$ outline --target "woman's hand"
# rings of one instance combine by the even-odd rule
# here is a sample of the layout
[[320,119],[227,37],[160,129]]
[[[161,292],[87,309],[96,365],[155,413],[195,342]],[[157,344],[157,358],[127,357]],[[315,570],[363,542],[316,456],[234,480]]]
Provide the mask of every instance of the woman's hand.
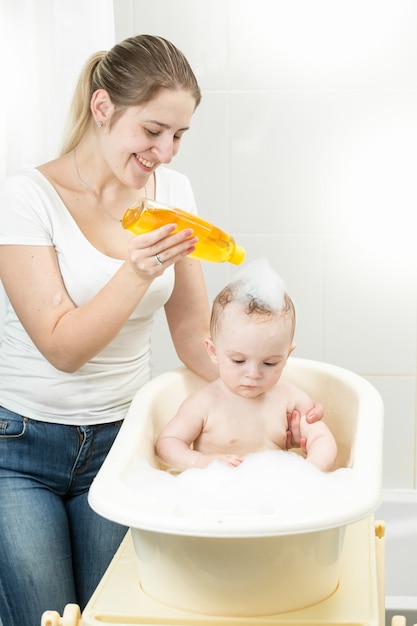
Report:
[[[301,437],[300,424],[300,413],[295,409],[293,412],[287,415],[288,424],[287,437],[287,449],[297,447],[301,448],[305,453],[306,449],[306,440]],[[323,407],[321,403],[315,403],[313,407],[307,412],[306,417],[308,423],[313,423],[322,419],[324,415]]]
[[136,272],[145,280],[152,280],[156,277],[162,275],[165,269],[179,261],[194,251],[198,238],[193,236],[193,229],[185,229],[174,233],[176,226],[175,224],[169,224],[137,236],[133,237],[129,243],[128,250],[128,260]]

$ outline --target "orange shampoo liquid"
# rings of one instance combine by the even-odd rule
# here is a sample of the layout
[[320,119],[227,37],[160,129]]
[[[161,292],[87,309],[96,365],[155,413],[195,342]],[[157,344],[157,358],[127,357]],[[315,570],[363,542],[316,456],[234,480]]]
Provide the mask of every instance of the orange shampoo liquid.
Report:
[[228,262],[238,265],[245,259],[245,251],[243,247],[236,245],[233,237],[224,231],[199,217],[181,209],[143,198],[138,204],[131,208],[127,209],[122,219],[123,227],[136,235],[145,233],[167,224],[174,224],[178,225],[174,232],[188,228],[193,229],[193,235],[199,237],[195,249],[189,256],[205,261],[214,262]]

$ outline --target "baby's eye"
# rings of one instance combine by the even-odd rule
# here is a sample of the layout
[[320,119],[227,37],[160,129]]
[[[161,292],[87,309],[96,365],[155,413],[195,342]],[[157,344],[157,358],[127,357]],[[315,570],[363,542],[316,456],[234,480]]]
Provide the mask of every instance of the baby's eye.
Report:
[[236,364],[241,364],[245,362],[245,360],[243,359],[239,359],[231,358],[231,361]]
[[264,365],[268,367],[274,367],[278,365],[278,363],[276,362],[264,362]]

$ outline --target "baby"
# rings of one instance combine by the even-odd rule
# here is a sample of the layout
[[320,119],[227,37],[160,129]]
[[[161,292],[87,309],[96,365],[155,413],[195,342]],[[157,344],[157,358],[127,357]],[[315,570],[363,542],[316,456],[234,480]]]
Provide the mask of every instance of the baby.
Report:
[[162,431],[156,443],[156,453],[164,463],[178,470],[194,467],[203,468],[215,460],[229,466],[238,466],[247,454],[270,449],[287,450],[288,415],[296,408],[300,414],[301,447],[306,450],[306,459],[324,471],[333,469],[337,453],[336,443],[328,427],[321,421],[309,424],[304,416],[315,404],[306,393],[291,383],[280,379],[288,358],[294,349],[295,313],[294,306],[281,280],[263,258],[253,263],[219,293],[213,303],[210,328],[211,336],[206,342],[208,353],[218,368],[219,378],[190,395],[180,406],[177,413]]

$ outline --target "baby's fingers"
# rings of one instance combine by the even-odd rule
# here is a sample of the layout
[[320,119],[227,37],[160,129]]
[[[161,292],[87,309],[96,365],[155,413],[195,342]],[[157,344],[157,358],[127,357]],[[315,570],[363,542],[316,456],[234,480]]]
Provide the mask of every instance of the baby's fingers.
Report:
[[232,467],[236,467],[240,465],[243,461],[243,458],[235,455],[225,455],[222,460],[222,462],[228,466]]

